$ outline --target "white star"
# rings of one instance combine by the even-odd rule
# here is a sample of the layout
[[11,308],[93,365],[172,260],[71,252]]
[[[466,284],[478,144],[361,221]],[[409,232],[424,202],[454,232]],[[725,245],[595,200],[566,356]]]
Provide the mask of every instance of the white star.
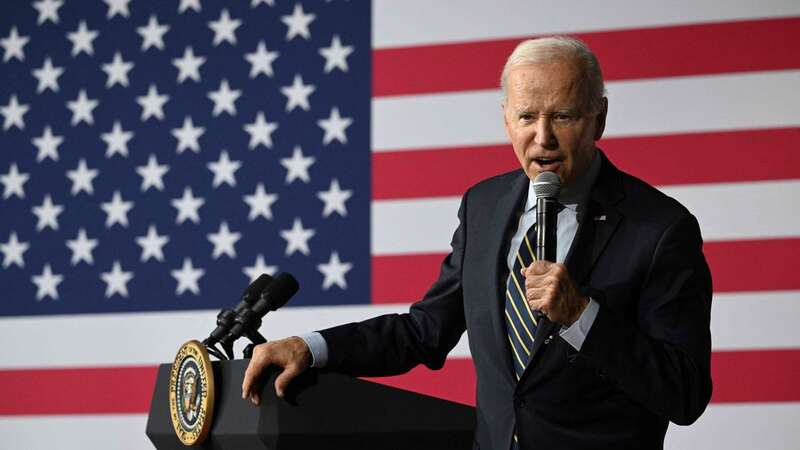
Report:
[[114,294],[118,294],[123,297],[128,297],[127,283],[133,278],[134,274],[135,273],[123,271],[119,262],[115,260],[110,272],[104,272],[100,274],[101,279],[107,284],[105,295],[106,298],[111,298]]
[[224,41],[234,45],[237,43],[235,33],[236,29],[241,25],[242,21],[238,19],[231,19],[227,9],[223,9],[221,12],[220,19],[216,21],[210,21],[208,25],[214,32],[213,46],[217,46]]
[[77,56],[79,53],[84,52],[89,55],[93,55],[94,51],[93,46],[93,40],[97,38],[99,34],[97,31],[88,29],[85,21],[80,21],[78,29],[74,32],[67,33],[67,38],[73,43],[72,56]]
[[178,140],[177,151],[179,154],[188,148],[198,154],[200,150],[198,139],[205,132],[205,128],[201,127],[195,127],[190,116],[186,116],[182,128],[172,129],[172,135]]
[[185,258],[182,268],[179,270],[172,270],[171,275],[175,278],[178,283],[176,290],[176,295],[180,295],[187,291],[189,291],[198,296],[200,292],[198,284],[199,279],[206,273],[202,268],[195,269],[193,266],[190,258]]
[[235,173],[243,164],[239,161],[230,161],[227,150],[222,150],[218,161],[207,163],[208,169],[213,172],[214,177],[211,185],[215,188],[225,183],[232,187],[236,187]]
[[19,242],[16,232],[12,231],[9,236],[9,240],[5,243],[0,243],[0,250],[4,255],[2,267],[7,268],[12,264],[16,264],[19,268],[24,268],[24,261],[23,254],[29,249],[30,245],[28,242]]
[[58,78],[63,74],[64,70],[62,67],[54,67],[50,58],[48,56],[44,61],[43,66],[39,69],[33,69],[32,74],[38,79],[37,93],[42,93],[45,89],[50,89],[54,92],[59,92]]
[[269,77],[273,77],[273,71],[272,64],[279,55],[279,52],[275,51],[268,51],[264,42],[265,41],[260,41],[255,52],[246,54],[245,58],[251,65],[250,78],[255,78],[262,73]]
[[243,273],[249,278],[250,282],[255,281],[260,275],[265,273],[272,276],[278,271],[278,266],[271,266],[266,264],[263,255],[259,253],[253,266],[245,267],[243,269]]
[[158,235],[155,225],[150,225],[146,236],[136,238],[136,242],[142,249],[140,261],[145,262],[152,257],[157,261],[162,262],[164,261],[163,248],[169,241],[169,237],[166,235]]
[[49,264],[45,264],[41,275],[35,275],[31,277],[32,282],[37,286],[36,300],[41,301],[44,297],[48,296],[55,300],[58,300],[58,294],[57,287],[64,279],[63,275],[53,273]]
[[40,162],[46,158],[50,158],[58,162],[59,156],[57,148],[63,141],[63,136],[53,136],[50,126],[46,126],[41,137],[33,138],[32,142],[38,149],[36,160]]
[[97,239],[88,239],[85,228],[80,228],[77,236],[75,240],[67,240],[66,243],[67,247],[72,251],[71,264],[76,266],[79,262],[84,261],[88,264],[92,265],[94,264],[92,252],[99,242]]
[[19,103],[15,94],[10,97],[9,103],[5,106],[0,107],[0,112],[4,117],[3,131],[8,130],[11,126],[15,126],[20,129],[24,129],[25,125],[23,117],[29,109],[28,105]]
[[151,187],[153,187],[160,191],[164,189],[163,177],[169,170],[169,166],[165,165],[159,165],[155,155],[151,154],[148,160],[148,164],[145,166],[140,166],[136,167],[136,171],[142,178],[141,191],[146,191]]
[[142,108],[141,120],[144,121],[151,117],[156,117],[159,121],[164,119],[163,105],[169,100],[169,96],[165,94],[160,96],[155,85],[151,84],[146,96],[137,97],[137,102]]
[[278,127],[278,122],[266,122],[263,112],[259,112],[254,122],[249,124],[245,124],[244,127],[245,131],[250,135],[249,147],[252,151],[260,144],[264,145],[267,148],[272,148],[273,144],[271,137],[271,135]]
[[336,140],[343,144],[347,144],[346,129],[352,124],[353,120],[352,118],[342,118],[337,107],[333,107],[328,119],[322,119],[317,121],[318,126],[324,129],[323,145],[328,145],[334,140]]
[[296,74],[293,80],[293,85],[281,87],[281,92],[287,97],[286,112],[291,111],[296,107],[300,107],[304,110],[308,111],[310,108],[308,97],[315,91],[315,85],[304,85],[301,75]]
[[56,24],[59,22],[58,9],[63,5],[63,1],[59,0],[41,0],[34,3],[33,6],[39,13],[37,21],[37,25],[40,25],[49,20]]
[[292,158],[282,158],[280,162],[287,170],[286,181],[286,185],[298,178],[307,183],[310,181],[308,170],[311,165],[315,163],[315,157],[304,157],[300,146],[296,146],[293,151]]
[[212,91],[208,93],[208,98],[214,102],[213,116],[219,116],[223,111],[233,116],[236,115],[237,110],[234,103],[241,95],[242,90],[231,90],[228,83],[227,79],[223,79],[220,84],[220,88],[216,91]]
[[242,196],[244,200],[250,207],[248,219],[252,221],[261,216],[269,220],[273,218],[271,207],[278,199],[278,195],[265,192],[264,183],[258,183],[254,194]]
[[134,132],[130,131],[124,131],[121,126],[119,121],[115,121],[112,129],[110,132],[101,134],[101,138],[107,145],[105,157],[109,158],[117,153],[124,157],[128,157],[128,150],[127,145],[128,141],[134,137]]
[[118,83],[124,87],[129,86],[128,72],[134,67],[134,63],[130,62],[125,62],[122,58],[120,52],[116,52],[111,63],[103,64],[102,69],[107,75],[106,89],[111,88],[114,84]]
[[13,26],[10,31],[9,37],[0,39],[0,46],[2,46],[4,50],[3,62],[9,61],[12,57],[16,58],[20,61],[24,61],[24,54],[23,47],[29,42],[30,38],[26,36],[21,36],[18,34],[17,27]]
[[148,22],[147,26],[138,27],[137,30],[138,34],[142,37],[142,43],[141,50],[145,51],[151,47],[155,47],[160,50],[163,50],[165,45],[163,39],[164,34],[168,32],[170,28],[168,25],[159,25],[156,15],[151,15]]
[[76,100],[67,102],[67,106],[73,113],[71,123],[73,126],[83,121],[90,125],[93,125],[93,110],[98,106],[99,101],[95,99],[88,99],[85,90],[81,89]]
[[218,259],[223,254],[224,254],[231,258],[236,258],[235,243],[242,237],[240,232],[231,233],[226,222],[223,220],[217,233],[211,233],[207,234],[208,240],[213,244],[214,248],[212,254],[212,259]]
[[115,191],[111,201],[101,203],[101,207],[107,215],[105,225],[108,229],[115,224],[119,224],[124,227],[128,227],[128,220],[127,215],[130,209],[134,208],[134,202],[130,201],[123,201],[119,191]]
[[16,163],[10,163],[9,172],[3,175],[0,175],[0,181],[4,186],[3,198],[8,199],[12,195],[17,195],[20,199],[25,197],[23,185],[31,176],[27,173],[20,173]]
[[280,233],[281,237],[287,241],[287,245],[285,254],[288,256],[293,254],[295,251],[299,251],[307,256],[310,252],[308,245],[308,240],[315,235],[315,231],[312,229],[307,229],[303,228],[300,218],[295,218],[291,230],[282,230]]
[[317,197],[325,203],[324,208],[322,213],[323,217],[329,217],[333,212],[337,212],[340,216],[346,217],[347,213],[345,202],[352,196],[353,192],[352,190],[347,190],[341,191],[338,180],[335,177],[331,182],[330,187],[328,191],[321,191],[317,193]]
[[119,15],[125,18],[129,17],[130,13],[128,3],[132,0],[102,0],[108,5],[107,19],[110,19],[117,15]]
[[345,277],[346,273],[352,269],[353,265],[352,263],[344,263],[340,261],[338,253],[333,251],[327,264],[321,264],[317,265],[317,269],[325,276],[322,285],[322,289],[325,290],[329,289],[334,284],[342,289],[346,289],[347,285]]
[[194,197],[191,188],[185,188],[183,196],[181,198],[172,200],[170,204],[178,210],[176,222],[178,225],[188,219],[195,223],[199,223],[200,220],[198,210],[205,202],[204,198]]
[[342,45],[339,35],[334,35],[330,47],[324,47],[319,49],[319,53],[326,59],[325,63],[324,72],[327,73],[331,72],[334,68],[338,68],[345,73],[349,70],[348,64],[346,59],[354,50],[354,46],[342,46]]
[[118,14],[123,17],[131,17],[131,12],[128,8],[128,4],[132,0],[103,0],[108,6],[108,14],[106,14],[106,19],[110,19]]
[[181,14],[189,9],[191,9],[196,12],[201,12],[201,7],[200,0],[180,0],[178,11]]
[[54,230],[58,230],[58,223],[57,218],[59,214],[63,212],[64,208],[62,205],[57,205],[53,204],[52,199],[48,193],[44,198],[41,206],[34,206],[32,209],[33,214],[37,216],[37,225],[36,227],[37,231],[42,231],[45,227],[49,227]]
[[187,79],[190,78],[195,81],[199,82],[201,79],[199,71],[200,66],[205,63],[206,59],[205,57],[195,56],[191,46],[186,47],[182,58],[176,58],[172,60],[173,64],[179,71],[177,82],[181,83]]
[[316,18],[315,14],[305,14],[300,3],[296,3],[292,15],[281,16],[281,21],[287,25],[287,29],[286,40],[289,41],[299,35],[306,39],[310,39],[309,24]]
[[82,157],[79,161],[77,168],[74,170],[67,171],[66,175],[72,182],[71,194],[76,195],[81,191],[86,191],[89,195],[93,194],[93,186],[92,184],[93,180],[100,172],[96,169],[88,169],[85,161]]
[[256,8],[259,4],[263,3],[269,6],[274,6],[274,0],[251,0],[251,8]]

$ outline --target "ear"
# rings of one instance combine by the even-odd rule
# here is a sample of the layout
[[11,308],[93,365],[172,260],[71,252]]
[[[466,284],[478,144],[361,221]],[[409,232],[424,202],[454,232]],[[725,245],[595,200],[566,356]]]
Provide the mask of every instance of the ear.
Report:
[[503,124],[507,134],[510,138],[509,127],[508,118],[506,114],[507,106],[507,102],[505,99],[500,103],[501,108],[501,112],[503,119]]
[[606,121],[608,108],[608,99],[603,96],[601,110],[598,114],[596,118],[596,126],[594,138],[595,141],[599,140],[602,136],[606,125]]

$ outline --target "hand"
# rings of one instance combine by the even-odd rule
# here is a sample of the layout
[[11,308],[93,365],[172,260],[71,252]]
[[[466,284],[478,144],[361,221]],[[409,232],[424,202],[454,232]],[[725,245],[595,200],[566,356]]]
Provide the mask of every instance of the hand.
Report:
[[577,320],[588,305],[588,298],[582,296],[570,278],[565,265],[541,260],[533,262],[528,268],[522,268],[521,273],[525,277],[526,299],[531,310],[541,312],[551,321],[564,326],[569,326]]
[[275,379],[275,388],[277,396],[283,399],[285,390],[291,381],[310,366],[312,357],[310,350],[305,342],[300,338],[296,336],[277,341],[260,344],[254,347],[253,354],[245,373],[242,388],[242,399],[249,398],[253,404],[260,405],[260,396],[256,386],[256,381],[265,369],[272,365],[282,367],[284,371]]

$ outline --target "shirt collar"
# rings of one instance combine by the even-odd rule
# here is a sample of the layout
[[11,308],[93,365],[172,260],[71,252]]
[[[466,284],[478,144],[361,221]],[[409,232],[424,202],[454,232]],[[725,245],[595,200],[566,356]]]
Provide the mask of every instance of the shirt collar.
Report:
[[[577,212],[578,205],[585,203],[600,171],[601,161],[599,154],[596,150],[594,157],[589,167],[585,173],[576,180],[574,185],[561,191],[559,197],[559,202],[567,208]],[[529,183],[527,199],[524,212],[526,212],[536,207],[536,196],[533,185],[532,179]]]

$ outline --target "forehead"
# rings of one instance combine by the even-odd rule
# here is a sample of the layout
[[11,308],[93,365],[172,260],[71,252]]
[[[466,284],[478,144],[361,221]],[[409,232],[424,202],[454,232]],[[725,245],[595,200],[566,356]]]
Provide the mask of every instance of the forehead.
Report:
[[583,86],[581,74],[576,64],[568,61],[554,61],[552,62],[519,65],[514,67],[509,71],[507,81],[507,100],[510,106],[517,108],[522,107],[534,107],[573,108],[585,104],[585,90]]

